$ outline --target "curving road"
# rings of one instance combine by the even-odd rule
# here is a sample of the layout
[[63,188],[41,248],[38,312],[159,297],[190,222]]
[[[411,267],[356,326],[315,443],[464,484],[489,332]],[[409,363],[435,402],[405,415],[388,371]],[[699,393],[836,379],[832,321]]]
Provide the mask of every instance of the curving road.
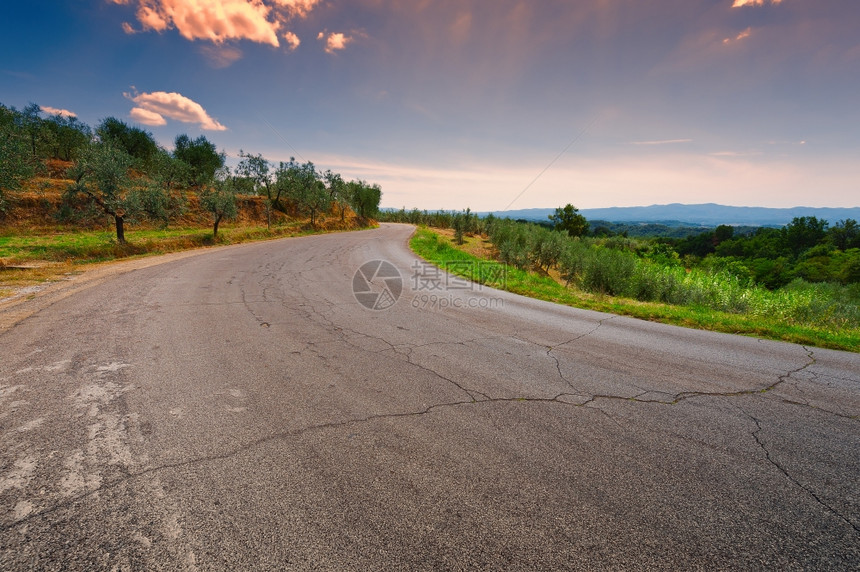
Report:
[[[860,560],[860,355],[672,327],[547,304],[449,279],[417,261],[405,245],[412,227],[386,224],[379,229],[230,247],[124,274],[59,301],[0,335],[0,570],[184,570],[691,569],[858,569]],[[385,307],[397,293],[396,276],[373,275],[372,260],[385,260],[399,269],[403,288],[394,306],[370,311],[356,300],[352,289],[367,289],[363,301]],[[354,278],[359,267],[371,281]]]

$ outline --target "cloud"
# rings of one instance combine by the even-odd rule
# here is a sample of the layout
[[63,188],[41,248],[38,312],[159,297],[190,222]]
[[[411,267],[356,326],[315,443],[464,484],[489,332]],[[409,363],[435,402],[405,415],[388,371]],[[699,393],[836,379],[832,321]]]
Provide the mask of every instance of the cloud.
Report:
[[632,145],[662,145],[673,144],[690,143],[694,140],[690,139],[672,139],[668,140],[660,140],[638,141],[631,142]]
[[723,44],[727,44],[745,39],[751,36],[752,30],[753,28],[749,27],[744,30],[734,37],[729,37],[722,40]]
[[208,59],[211,66],[217,69],[228,67],[240,59],[243,55],[242,50],[234,46],[220,45],[213,46],[208,45],[200,47],[199,51]]
[[763,154],[762,152],[758,151],[720,151],[711,153],[708,155],[715,157],[746,157],[759,156]]
[[208,40],[218,44],[235,39],[245,39],[255,42],[279,46],[277,31],[280,26],[280,21],[268,19],[272,9],[258,0],[141,0],[137,15],[144,29],[160,32],[173,27],[184,37],[189,40]]
[[735,8],[749,6],[762,6],[768,4],[776,5],[780,4],[783,0],[734,0],[732,7]]
[[49,106],[40,106],[41,111],[51,115],[57,115],[69,117],[77,117],[76,113],[63,109],[56,108]]
[[342,33],[332,33],[320,32],[318,35],[318,39],[325,39],[325,51],[331,55],[337,51],[345,49],[346,46],[355,39]]
[[[176,29],[182,37],[192,41],[202,40],[220,44],[232,40],[244,40],[280,47],[279,33],[284,26],[294,18],[306,18],[322,0],[107,0],[115,4],[126,5],[132,4],[137,6],[136,17],[143,31],[163,32],[169,29]],[[288,49],[296,49],[299,38],[291,31],[282,36],[287,42]],[[129,34],[137,31],[127,22],[122,25],[124,31]]]
[[161,126],[166,125],[166,121],[163,116],[155,112],[146,109],[135,107],[130,110],[130,117],[141,124],[152,126]]
[[200,104],[178,93],[158,91],[158,92],[147,93],[123,94],[138,105],[131,112],[131,116],[142,123],[149,125],[164,125],[167,117],[181,122],[198,124],[202,130],[223,131],[227,128],[211,117]]
[[298,36],[295,33],[287,31],[283,37],[286,41],[289,48],[292,51],[298,48],[301,42]]
[[275,4],[287,8],[290,13],[301,18],[305,18],[321,0],[274,0]]

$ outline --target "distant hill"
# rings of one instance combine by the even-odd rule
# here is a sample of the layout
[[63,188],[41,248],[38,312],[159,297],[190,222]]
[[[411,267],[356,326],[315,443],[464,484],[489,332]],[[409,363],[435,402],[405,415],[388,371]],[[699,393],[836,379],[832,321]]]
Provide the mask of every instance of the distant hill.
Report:
[[[591,209],[584,209],[580,211],[588,220],[601,220],[613,222],[634,222],[659,223],[671,226],[717,226],[721,224],[737,226],[780,226],[790,223],[794,217],[811,216],[826,220],[831,224],[850,218],[856,220],[860,220],[860,207],[846,208],[805,207],[779,208],[755,207],[739,207],[710,204],[687,205],[675,203],[675,204],[632,207],[618,207]],[[534,221],[546,221],[548,216],[555,212],[555,208],[532,208],[492,213],[497,216]],[[478,213],[483,216],[490,213]]]

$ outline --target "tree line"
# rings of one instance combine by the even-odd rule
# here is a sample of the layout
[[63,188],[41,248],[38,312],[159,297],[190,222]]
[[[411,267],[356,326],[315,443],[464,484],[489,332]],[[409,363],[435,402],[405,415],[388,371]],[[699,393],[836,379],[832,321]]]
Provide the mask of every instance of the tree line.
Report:
[[225,164],[227,156],[203,135],[193,139],[184,133],[175,137],[173,150],[169,151],[158,145],[151,133],[113,117],[105,118],[94,129],[74,117],[44,114],[38,105],[32,103],[20,111],[0,103],[0,216],[4,214],[26,180],[44,173],[48,159],[72,162],[65,175],[71,181],[65,192],[60,217],[74,220],[76,207],[80,217],[99,215],[110,217],[115,228],[117,242],[125,243],[125,225],[145,219],[167,224],[187,212],[189,192],[197,194],[201,206],[212,215],[214,236],[223,220],[235,217],[238,212],[237,195],[257,195],[262,197],[266,210],[267,226],[271,226],[273,212],[296,213],[309,217],[311,226],[315,226],[321,213],[337,208],[343,221],[348,207],[366,220],[377,215],[381,198],[380,186],[360,180],[346,181],[338,174],[320,170],[311,162],[298,163],[294,158],[276,165],[261,155],[241,152],[239,164],[232,170]]
[[723,225],[709,232],[679,240],[666,241],[690,265],[706,265],[727,268],[771,289],[779,288],[798,278],[811,282],[839,282],[843,284],[860,283],[860,226],[853,218],[840,221],[831,226],[827,221],[811,216],[795,218],[788,224],[780,228],[760,227],[749,232],[739,233],[732,227]]

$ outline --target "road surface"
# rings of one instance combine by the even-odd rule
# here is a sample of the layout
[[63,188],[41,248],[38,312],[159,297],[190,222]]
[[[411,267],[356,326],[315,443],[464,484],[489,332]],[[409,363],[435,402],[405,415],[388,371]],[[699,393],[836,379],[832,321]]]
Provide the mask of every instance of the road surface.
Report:
[[417,261],[405,245],[412,227],[384,224],[377,230],[281,240],[221,249],[123,274],[61,299],[0,335],[0,570],[171,570],[858,569],[860,561],[860,355],[679,328],[543,303],[452,279]]

